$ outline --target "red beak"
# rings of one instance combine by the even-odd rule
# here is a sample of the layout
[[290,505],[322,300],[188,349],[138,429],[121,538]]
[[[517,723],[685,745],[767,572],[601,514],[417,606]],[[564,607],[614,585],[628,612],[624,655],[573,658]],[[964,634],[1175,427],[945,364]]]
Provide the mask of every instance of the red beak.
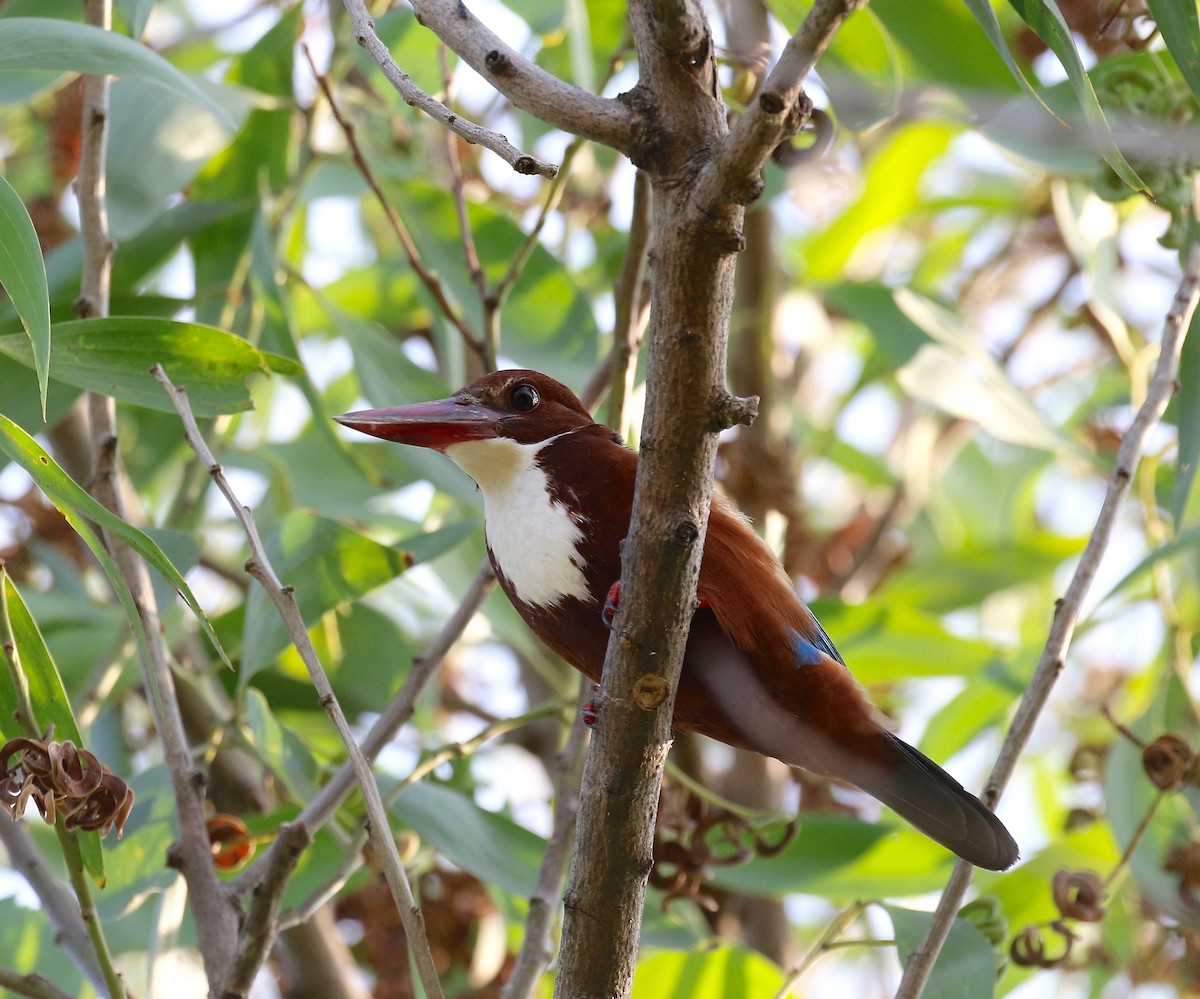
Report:
[[447,399],[401,406],[353,412],[334,417],[342,425],[385,440],[442,451],[448,446],[466,441],[496,438],[500,414],[466,397],[452,397]]

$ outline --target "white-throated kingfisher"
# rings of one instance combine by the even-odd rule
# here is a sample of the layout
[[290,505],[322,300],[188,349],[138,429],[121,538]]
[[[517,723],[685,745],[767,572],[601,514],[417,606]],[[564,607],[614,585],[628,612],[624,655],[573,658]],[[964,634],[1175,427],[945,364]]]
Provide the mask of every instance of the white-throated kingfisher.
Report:
[[[991,811],[934,762],[890,733],[819,623],[798,596],[774,554],[730,503],[714,494],[699,577],[697,599],[674,710],[673,725],[860,787],[899,813],[921,831],[974,865],[998,871],[1010,867],[1019,856],[1015,840]],[[484,376],[445,400],[351,413],[336,418],[346,426],[386,440],[434,449],[447,455],[474,479],[484,495],[486,546],[498,580],[519,613],[544,643],[595,682],[600,680],[609,635],[604,617],[605,600],[621,572],[620,546],[630,523],[637,458],[610,429],[597,423],[568,387],[531,370],[504,370]]]

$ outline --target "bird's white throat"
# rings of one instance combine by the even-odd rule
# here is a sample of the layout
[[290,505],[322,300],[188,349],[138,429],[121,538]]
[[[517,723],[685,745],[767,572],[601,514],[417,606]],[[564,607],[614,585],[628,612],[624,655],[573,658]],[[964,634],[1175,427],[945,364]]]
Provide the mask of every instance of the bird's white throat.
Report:
[[446,447],[444,453],[476,481],[484,495],[486,538],[497,563],[522,602],[533,606],[550,607],[569,597],[590,598],[584,571],[586,564],[578,549],[584,533],[572,512],[552,495],[547,474],[535,460],[538,452],[556,438],[533,444],[522,444],[505,437],[461,442]]

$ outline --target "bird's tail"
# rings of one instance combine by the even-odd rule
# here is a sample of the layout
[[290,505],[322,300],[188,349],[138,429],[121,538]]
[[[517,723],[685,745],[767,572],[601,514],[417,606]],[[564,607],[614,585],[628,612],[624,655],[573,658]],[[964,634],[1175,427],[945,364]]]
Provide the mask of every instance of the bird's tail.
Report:
[[1002,822],[977,797],[966,790],[948,773],[918,750],[887,732],[880,732],[876,746],[864,747],[867,765],[854,767],[852,782],[891,808],[922,832],[976,866],[991,870],[1003,870],[1013,865],[1019,857],[1017,844]]

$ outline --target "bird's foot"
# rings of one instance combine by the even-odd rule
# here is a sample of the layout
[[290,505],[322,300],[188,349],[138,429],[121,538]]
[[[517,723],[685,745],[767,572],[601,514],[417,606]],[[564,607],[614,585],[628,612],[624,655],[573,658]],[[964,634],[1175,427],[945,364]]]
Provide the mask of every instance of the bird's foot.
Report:
[[[605,626],[611,629],[620,598],[621,582],[618,578],[612,585],[607,593],[601,613],[601,617]],[[698,598],[695,605],[696,610],[707,608],[711,605],[703,598]]]
[[[598,711],[593,701],[588,701],[581,707],[580,714],[583,723],[589,728],[594,727],[598,719]],[[592,690],[593,694],[598,693],[600,689],[600,684],[592,684]]]
[[619,579],[612,584],[607,594],[601,613],[601,618],[604,624],[607,628],[611,629],[619,601],[621,586],[621,582]]

